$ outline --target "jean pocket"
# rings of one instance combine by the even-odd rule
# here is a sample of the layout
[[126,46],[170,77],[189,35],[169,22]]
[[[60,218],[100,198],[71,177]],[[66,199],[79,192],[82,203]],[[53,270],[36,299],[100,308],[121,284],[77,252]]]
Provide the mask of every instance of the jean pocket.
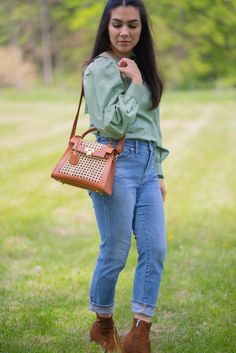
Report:
[[123,152],[118,156],[118,160],[127,160],[133,157],[134,153],[134,149],[132,148],[127,148],[123,149]]

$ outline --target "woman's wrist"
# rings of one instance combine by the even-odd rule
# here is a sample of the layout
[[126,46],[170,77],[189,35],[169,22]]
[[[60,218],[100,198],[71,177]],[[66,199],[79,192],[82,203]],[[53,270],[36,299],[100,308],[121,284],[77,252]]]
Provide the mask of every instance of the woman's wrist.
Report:
[[137,75],[138,76],[133,77],[132,82],[133,80],[133,83],[140,85],[142,85],[143,81],[141,76]]

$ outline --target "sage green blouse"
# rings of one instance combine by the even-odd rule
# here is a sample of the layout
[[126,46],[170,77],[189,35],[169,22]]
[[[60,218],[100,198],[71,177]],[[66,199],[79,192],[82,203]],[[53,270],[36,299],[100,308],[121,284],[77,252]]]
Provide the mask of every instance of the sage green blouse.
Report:
[[151,94],[146,84],[139,85],[134,83],[127,77],[119,72],[117,66],[118,60],[114,58],[100,55],[93,62],[89,64],[84,73],[84,89],[86,104],[85,112],[89,114],[90,118],[90,126],[98,128],[100,136],[109,137],[118,139],[125,133],[127,139],[141,139],[155,142],[155,163],[157,171],[159,177],[163,179],[162,162],[167,156],[169,151],[162,147],[162,139],[160,127],[160,119],[159,108],[150,111],[151,98]]

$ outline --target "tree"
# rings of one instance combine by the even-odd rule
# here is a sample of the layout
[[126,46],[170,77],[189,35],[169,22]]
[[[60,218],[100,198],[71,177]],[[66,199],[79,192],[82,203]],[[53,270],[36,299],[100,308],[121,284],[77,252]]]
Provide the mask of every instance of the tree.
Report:
[[[173,0],[145,0],[152,20],[154,37],[160,56],[161,67],[165,74],[167,84],[174,88],[180,88],[226,86],[236,86],[236,47],[235,43],[236,15],[236,2],[232,0],[181,0],[177,2]],[[64,81],[77,86],[82,62],[89,56],[95,37],[97,28],[105,1],[97,0],[40,0],[36,1],[26,0],[9,0],[0,2],[0,45],[6,48],[10,45],[13,49],[15,58],[22,67],[22,61],[28,60],[35,64],[38,70],[42,75],[45,84],[57,83]],[[19,71],[17,76],[19,85],[23,85],[24,78]]]
[[42,53],[43,71],[43,75],[44,81],[46,85],[51,85],[53,82],[53,70],[52,55],[51,44],[50,25],[48,11],[48,4],[47,0],[39,0],[40,18],[40,24],[42,43]]

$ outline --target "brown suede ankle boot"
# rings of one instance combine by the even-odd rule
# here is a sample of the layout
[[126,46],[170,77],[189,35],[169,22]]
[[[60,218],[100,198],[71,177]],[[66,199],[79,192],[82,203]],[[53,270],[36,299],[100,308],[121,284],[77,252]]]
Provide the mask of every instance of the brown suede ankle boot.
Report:
[[121,352],[121,344],[119,336],[112,317],[108,318],[102,317],[97,314],[97,318],[95,322],[92,326],[90,330],[90,335],[91,341],[94,341],[101,345],[105,351],[106,352]]
[[133,325],[130,331],[129,332],[126,336],[123,344],[122,353],[151,353],[151,346],[149,338],[149,334],[152,323],[149,323],[142,320],[136,319],[134,319]]

